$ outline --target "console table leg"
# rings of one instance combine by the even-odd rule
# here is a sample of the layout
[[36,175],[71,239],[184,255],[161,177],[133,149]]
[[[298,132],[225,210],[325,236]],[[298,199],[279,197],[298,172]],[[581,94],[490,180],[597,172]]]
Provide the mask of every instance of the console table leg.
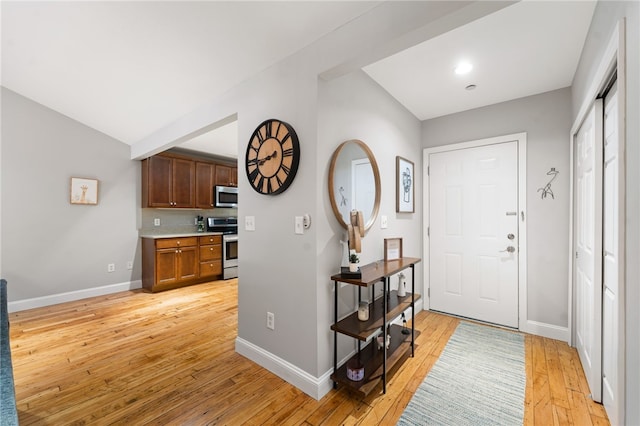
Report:
[[[338,282],[334,280],[334,324],[336,324],[338,320]],[[334,330],[334,376],[334,378],[337,373],[337,332],[338,331]],[[333,388],[337,390],[337,383],[334,379],[333,384]]]

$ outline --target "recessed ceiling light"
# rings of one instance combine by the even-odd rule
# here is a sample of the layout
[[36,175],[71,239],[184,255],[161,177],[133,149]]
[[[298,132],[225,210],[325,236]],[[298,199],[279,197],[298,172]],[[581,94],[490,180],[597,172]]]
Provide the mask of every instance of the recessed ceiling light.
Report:
[[465,89],[469,91],[474,90],[477,86],[475,84],[471,84],[465,87]]
[[473,68],[471,64],[467,62],[460,62],[455,69],[455,73],[459,75],[461,75],[469,73],[472,69]]

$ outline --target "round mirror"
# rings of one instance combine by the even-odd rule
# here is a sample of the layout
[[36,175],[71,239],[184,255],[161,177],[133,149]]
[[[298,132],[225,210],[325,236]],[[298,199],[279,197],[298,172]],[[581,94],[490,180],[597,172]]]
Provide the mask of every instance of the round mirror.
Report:
[[333,211],[339,223],[346,229],[350,219],[350,210],[362,210],[365,224],[365,231],[369,229],[376,220],[380,204],[380,194],[381,190],[379,170],[373,153],[365,143],[359,140],[349,140],[341,144],[335,151],[332,157],[329,172],[329,196]]

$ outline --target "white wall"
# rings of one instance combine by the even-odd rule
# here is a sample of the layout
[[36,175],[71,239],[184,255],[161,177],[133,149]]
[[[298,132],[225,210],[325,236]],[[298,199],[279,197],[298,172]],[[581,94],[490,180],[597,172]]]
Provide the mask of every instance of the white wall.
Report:
[[[8,297],[10,309],[47,305],[61,300],[55,295],[78,292],[86,297],[86,290],[119,284],[121,290],[140,280],[140,258],[138,244],[137,220],[140,202],[139,192],[140,172],[139,162],[130,159],[130,147],[126,145],[2,87],[2,210],[3,226],[1,238],[2,246],[2,275],[8,282]],[[99,179],[98,206],[70,205],[70,180],[71,176]],[[116,263],[116,272],[107,273],[107,263]],[[134,270],[126,270],[126,261],[134,261]],[[106,292],[118,291],[112,288]],[[31,305],[22,302],[31,301]]]
[[626,19],[626,71],[627,79],[626,102],[626,182],[627,188],[626,201],[626,291],[625,300],[626,322],[625,326],[626,338],[625,345],[626,367],[626,403],[625,424],[633,425],[640,424],[640,326],[640,309],[640,261],[640,185],[640,108],[640,3],[633,1],[602,1],[597,4],[574,80],[572,95],[573,120],[577,118],[578,111],[586,97],[597,68],[603,57],[607,45],[620,19]]
[[[422,128],[422,143],[425,148],[522,132],[527,132],[527,237],[528,269],[527,314],[526,323],[521,325],[523,329],[539,327],[567,333],[568,323],[568,275],[569,193],[569,133],[571,124],[570,117],[570,90],[566,88],[542,94],[424,121]],[[550,178],[546,173],[554,166],[560,173],[552,185],[555,199],[549,197],[542,199],[538,189],[544,187]]]

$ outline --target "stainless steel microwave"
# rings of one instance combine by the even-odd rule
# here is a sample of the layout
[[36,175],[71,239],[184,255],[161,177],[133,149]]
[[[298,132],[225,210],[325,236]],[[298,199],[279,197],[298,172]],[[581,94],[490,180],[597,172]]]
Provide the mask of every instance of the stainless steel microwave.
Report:
[[214,193],[215,207],[222,208],[237,208],[238,202],[238,187],[220,186],[214,186]]

